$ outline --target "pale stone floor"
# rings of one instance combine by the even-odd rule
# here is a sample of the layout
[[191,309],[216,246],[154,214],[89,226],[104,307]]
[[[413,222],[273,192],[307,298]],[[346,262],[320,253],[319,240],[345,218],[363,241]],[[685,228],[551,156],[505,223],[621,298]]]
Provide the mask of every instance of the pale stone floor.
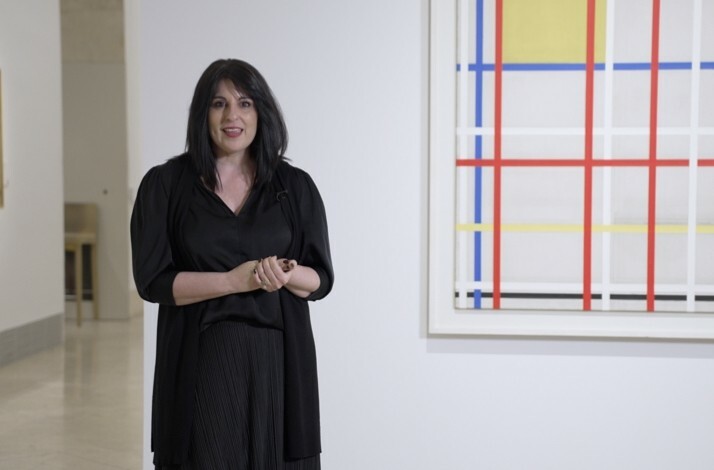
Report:
[[142,452],[142,336],[143,318],[135,317],[128,321],[85,321],[79,329],[72,320],[65,323],[65,345],[38,353],[0,368],[0,469],[24,470],[35,469],[51,470],[62,469],[82,470],[117,469],[135,470],[141,468]]

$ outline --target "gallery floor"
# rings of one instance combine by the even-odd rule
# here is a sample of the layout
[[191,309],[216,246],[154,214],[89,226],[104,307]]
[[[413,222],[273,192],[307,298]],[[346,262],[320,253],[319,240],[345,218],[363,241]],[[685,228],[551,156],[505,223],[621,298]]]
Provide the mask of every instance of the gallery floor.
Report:
[[41,469],[45,470],[64,469],[82,470],[113,469],[141,469],[142,423],[142,336],[143,318],[136,317],[128,321],[87,321],[79,328],[71,321],[65,322],[65,341],[64,345],[25,358],[0,368],[0,468],[18,470]]

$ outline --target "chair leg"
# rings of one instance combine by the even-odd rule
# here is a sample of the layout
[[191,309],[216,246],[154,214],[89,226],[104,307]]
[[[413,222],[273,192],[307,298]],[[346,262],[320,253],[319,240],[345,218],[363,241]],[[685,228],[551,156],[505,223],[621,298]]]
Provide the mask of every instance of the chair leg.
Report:
[[90,244],[91,248],[92,278],[92,287],[93,309],[93,316],[95,320],[99,319],[99,300],[98,294],[99,290],[98,279],[98,267],[97,250],[95,244]]
[[83,287],[83,279],[82,268],[83,264],[82,255],[82,247],[80,244],[75,250],[75,296],[77,304],[76,312],[77,314],[77,326],[81,326],[82,320]]

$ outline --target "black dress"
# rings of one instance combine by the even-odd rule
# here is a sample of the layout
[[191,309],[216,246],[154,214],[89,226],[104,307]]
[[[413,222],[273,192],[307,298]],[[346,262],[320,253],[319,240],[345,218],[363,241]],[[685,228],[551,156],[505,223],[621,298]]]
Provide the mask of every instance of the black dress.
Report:
[[273,183],[250,193],[241,211],[235,215],[216,194],[204,187],[185,154],[149,171],[142,182],[132,216],[132,248],[135,280],[143,298],[160,303],[152,427],[152,442],[157,468],[208,469],[319,469],[319,423],[314,349],[306,302],[283,289],[272,294],[261,290],[218,298],[183,307],[175,306],[171,288],[176,274],[181,271],[225,272],[244,262],[270,256],[292,258],[315,269],[321,279],[320,287],[309,299],[323,298],[332,286],[332,272],[324,211],[319,194],[307,173],[283,163]]

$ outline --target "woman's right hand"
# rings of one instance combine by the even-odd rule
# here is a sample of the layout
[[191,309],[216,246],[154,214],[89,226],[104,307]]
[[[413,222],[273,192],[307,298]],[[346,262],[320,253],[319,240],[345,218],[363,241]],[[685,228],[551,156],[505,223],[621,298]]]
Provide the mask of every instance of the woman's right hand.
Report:
[[261,288],[260,282],[255,275],[255,270],[258,264],[258,260],[252,260],[243,263],[237,266],[230,271],[226,273],[229,283],[232,287],[233,293],[248,292]]

